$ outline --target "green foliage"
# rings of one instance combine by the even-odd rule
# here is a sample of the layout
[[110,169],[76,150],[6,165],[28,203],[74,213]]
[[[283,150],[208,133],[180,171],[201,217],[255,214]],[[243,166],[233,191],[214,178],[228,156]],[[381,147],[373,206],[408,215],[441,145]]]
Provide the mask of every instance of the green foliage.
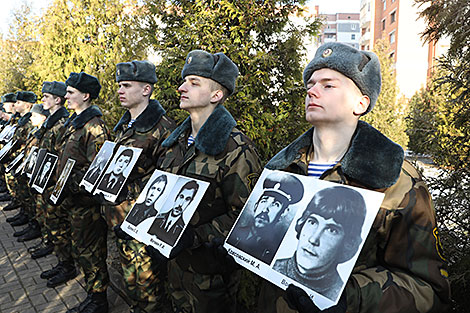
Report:
[[[193,49],[203,49],[214,53],[221,51],[231,58],[239,67],[240,73],[237,83],[237,93],[230,97],[225,105],[236,119],[241,129],[256,143],[262,157],[266,161],[295,138],[308,127],[304,117],[303,104],[305,93],[301,78],[302,70],[301,64],[304,53],[302,42],[306,35],[313,35],[319,26],[319,21],[315,19],[302,26],[294,25],[289,17],[302,13],[302,1],[204,0],[187,1],[167,1],[147,0],[150,12],[148,24],[150,32],[156,34],[154,45],[159,52],[163,62],[157,67],[158,77],[166,77],[158,82],[157,95],[171,116],[179,121],[187,115],[178,110],[179,96],[176,89],[181,81],[181,72],[186,55]],[[154,16],[159,16],[158,23],[154,23]]]
[[406,107],[406,100],[397,98],[398,89],[396,81],[396,74],[393,65],[393,60],[389,56],[390,47],[387,40],[376,40],[374,51],[379,58],[381,67],[382,83],[381,92],[375,105],[372,111],[361,118],[376,128],[393,141],[399,144],[406,150],[408,143],[408,137],[406,133],[405,113]]
[[139,17],[141,13],[137,5],[137,0],[122,1],[118,0],[54,0],[40,20],[39,34],[41,45],[30,70],[38,74],[38,82],[54,80],[65,81],[71,72],[77,72],[84,71],[92,75],[97,76],[102,86],[99,98],[95,101],[102,109],[105,115],[108,126],[113,127],[123,112],[117,97],[117,85],[115,81],[115,67],[117,63],[129,61],[135,59],[145,59],[147,54],[145,37],[140,35],[136,31]]

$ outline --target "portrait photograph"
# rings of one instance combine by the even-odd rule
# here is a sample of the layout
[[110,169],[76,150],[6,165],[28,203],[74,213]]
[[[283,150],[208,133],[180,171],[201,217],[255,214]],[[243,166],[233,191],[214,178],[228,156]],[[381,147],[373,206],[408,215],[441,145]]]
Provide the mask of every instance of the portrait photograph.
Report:
[[[250,196],[250,202],[245,205],[224,246],[238,263],[283,289],[287,288],[289,284],[293,284],[305,290],[321,310],[337,303],[349,277],[383,199],[382,193],[344,185],[299,175],[265,169]],[[271,256],[266,262],[263,254],[267,247],[266,240],[253,241],[249,234],[253,234],[253,230],[243,226],[243,214],[252,218],[251,228],[256,227],[260,222],[256,220],[261,211],[260,205],[255,209],[255,202],[251,198],[259,199],[266,195],[274,196],[274,192],[284,192],[284,197],[289,198],[288,190],[303,191],[300,200],[293,194],[289,194],[295,208],[286,228],[272,229],[270,235],[274,240]],[[295,176],[304,188],[300,189],[297,182],[291,179],[292,188],[284,187],[287,183],[285,175]]]
[[26,177],[30,178],[32,174],[37,158],[39,151],[38,147],[36,146],[32,146],[29,152],[29,153],[24,161],[23,172],[26,176]]
[[93,194],[97,194],[102,193],[104,197],[107,201],[114,202],[118,196],[119,193],[130,174],[142,151],[142,149],[132,147],[120,146],[114,155],[99,182]]
[[49,180],[52,174],[58,159],[58,156],[50,153],[47,153],[42,162],[42,163],[39,168],[38,172],[34,181],[31,188],[35,188],[38,192],[42,194],[42,193],[46,187]]
[[84,176],[84,177],[80,183],[80,186],[83,186],[88,192],[92,192],[93,188],[97,182],[107,165],[111,159],[116,143],[109,141],[105,141],[103,145],[91,164]]
[[28,184],[31,186],[35,180],[37,175],[38,175],[40,168],[47,153],[46,149],[40,148],[35,154],[34,152],[31,161],[30,159],[31,162],[35,159],[30,177]]
[[15,158],[14,160],[9,163],[5,169],[5,173],[14,172],[16,169],[21,163],[25,155],[25,151],[23,149]]
[[0,160],[2,160],[9,152],[16,142],[16,140],[14,141],[8,141],[0,150]]
[[67,181],[69,176],[76,161],[73,159],[69,158],[66,163],[59,177],[50,197],[50,200],[55,204],[59,198]]
[[9,142],[12,138],[16,130],[16,126],[9,125],[5,127],[0,134],[0,142]]

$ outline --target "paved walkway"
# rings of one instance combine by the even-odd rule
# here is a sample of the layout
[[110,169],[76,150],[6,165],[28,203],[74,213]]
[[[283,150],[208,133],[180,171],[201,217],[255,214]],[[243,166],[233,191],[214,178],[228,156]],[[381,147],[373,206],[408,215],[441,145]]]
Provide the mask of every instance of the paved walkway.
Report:
[[[31,313],[35,312],[46,313],[65,312],[85,299],[86,295],[84,288],[83,274],[63,285],[53,288],[48,288],[45,280],[38,277],[42,271],[49,269],[57,263],[56,257],[52,255],[35,260],[30,257],[27,248],[39,243],[39,239],[20,244],[13,235],[14,231],[21,230],[24,226],[12,228],[5,219],[16,214],[17,210],[6,212],[0,210],[0,313]],[[129,312],[128,304],[112,289],[108,288],[108,299],[110,308],[109,313],[125,313]],[[0,203],[1,208],[8,204],[4,202]]]

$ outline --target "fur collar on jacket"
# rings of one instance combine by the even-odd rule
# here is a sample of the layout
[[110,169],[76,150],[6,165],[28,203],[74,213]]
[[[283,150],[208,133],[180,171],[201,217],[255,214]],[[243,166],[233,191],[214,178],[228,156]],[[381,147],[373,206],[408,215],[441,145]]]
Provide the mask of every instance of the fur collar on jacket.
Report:
[[[218,105],[200,129],[195,139],[195,147],[205,154],[214,156],[220,153],[224,150],[231,133],[236,124],[236,122],[228,111],[222,105]],[[161,145],[165,147],[172,147],[184,133],[189,129],[191,129],[191,120],[189,116],[180,126],[179,125]]]
[[69,112],[65,107],[61,106],[59,109],[47,118],[42,127],[43,128],[44,128],[47,130],[51,129],[61,118],[65,118],[69,116]]
[[29,121],[32,114],[31,112],[27,112],[26,114],[19,118],[17,123],[19,127],[26,125],[28,121]]
[[102,116],[102,114],[100,110],[97,106],[93,105],[86,109],[78,115],[75,113],[65,122],[64,127],[66,127],[71,123],[74,128],[78,129],[82,128],[85,124],[93,118]]
[[[159,122],[161,118],[166,112],[157,100],[151,99],[148,105],[144,111],[138,116],[132,126],[137,132],[145,133],[151,130]],[[130,122],[131,118],[129,111],[126,111],[120,120],[114,128],[114,132],[117,132],[123,129],[124,125],[126,125]]]
[[[377,130],[365,122],[359,121],[357,128],[352,138],[350,147],[340,162],[343,173],[352,179],[357,181],[366,186],[376,189],[386,188],[391,186],[397,181],[401,171],[401,167],[404,159],[404,153],[402,148],[383,135]],[[281,151],[268,162],[266,168],[274,170],[287,168],[298,156],[299,150],[312,144],[313,127]]]

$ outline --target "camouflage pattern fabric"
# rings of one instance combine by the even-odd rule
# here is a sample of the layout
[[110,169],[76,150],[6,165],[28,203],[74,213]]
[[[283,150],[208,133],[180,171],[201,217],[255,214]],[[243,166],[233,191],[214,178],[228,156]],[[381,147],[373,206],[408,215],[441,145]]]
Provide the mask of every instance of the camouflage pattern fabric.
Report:
[[[430,194],[421,176],[411,164],[404,160],[397,181],[390,187],[375,190],[386,194],[380,209],[345,288],[347,299],[347,312],[376,312],[380,313],[397,312],[445,312],[450,300],[450,287],[447,278],[446,264],[440,245],[434,209]],[[308,175],[308,157],[312,151],[310,130],[290,146],[281,151],[275,158],[276,162],[269,162],[267,167],[273,169],[282,169],[296,174]],[[366,172],[374,176],[374,162],[380,163],[384,160],[371,160],[371,152],[354,148],[363,144],[370,145],[374,140],[357,136],[353,140],[350,148],[343,159],[332,169],[326,171],[320,179],[372,190],[357,179],[345,176],[346,166],[342,161],[347,157],[353,156],[355,160],[364,160],[371,168]],[[284,291],[264,280],[261,290],[258,307],[260,312],[296,312],[288,308],[284,296]],[[294,160],[283,168],[269,165],[289,158],[288,154],[296,155]],[[311,143],[296,150],[294,146],[303,141]],[[376,145],[386,153],[385,142],[380,141]]]
[[[130,114],[127,110],[115,128],[116,136],[115,142],[120,145],[142,148],[143,150],[126,183],[121,193],[126,193],[126,198],[121,204],[102,206],[103,215],[110,227],[121,224],[145,185],[145,182],[155,169],[155,161],[159,156],[161,144],[176,126],[174,122],[164,114],[166,113],[157,100],[151,100],[146,108],[137,118],[129,128]],[[165,270],[161,273],[159,269],[151,263],[150,257],[146,255],[144,245],[133,240],[127,241],[118,239],[117,244],[120,254],[127,294],[132,301],[131,306],[138,308],[146,312],[155,312],[156,308],[168,305],[168,301],[163,288],[163,281],[166,277]]]
[[109,280],[106,263],[107,251],[106,243],[107,229],[105,221],[101,217],[99,207],[87,193],[80,191],[78,186],[86,171],[104,142],[109,138],[109,133],[102,118],[102,112],[95,106],[91,106],[78,115],[74,114],[68,119],[57,138],[56,150],[62,152],[59,158],[56,174],[58,178],[69,157],[73,158],[76,162],[65,187],[66,196],[63,202],[58,208],[57,215],[61,217],[66,216],[63,227],[59,227],[56,234],[52,236],[56,251],[62,247],[70,250],[75,261],[79,264],[85,275],[86,292],[101,292],[106,290]]
[[191,129],[190,117],[177,128],[162,145],[168,148],[157,164],[160,169],[173,173],[206,181],[211,183],[190,222],[195,231],[195,241],[193,247],[184,251],[168,263],[168,273],[169,289],[174,309],[179,312],[233,312],[236,307],[235,293],[238,287],[238,272],[227,272],[226,268],[204,244],[216,237],[225,238],[233,225],[259,176],[261,168],[259,157],[251,140],[235,127],[236,123],[226,109],[219,105],[201,128],[196,138],[195,143],[188,147],[187,142]]

